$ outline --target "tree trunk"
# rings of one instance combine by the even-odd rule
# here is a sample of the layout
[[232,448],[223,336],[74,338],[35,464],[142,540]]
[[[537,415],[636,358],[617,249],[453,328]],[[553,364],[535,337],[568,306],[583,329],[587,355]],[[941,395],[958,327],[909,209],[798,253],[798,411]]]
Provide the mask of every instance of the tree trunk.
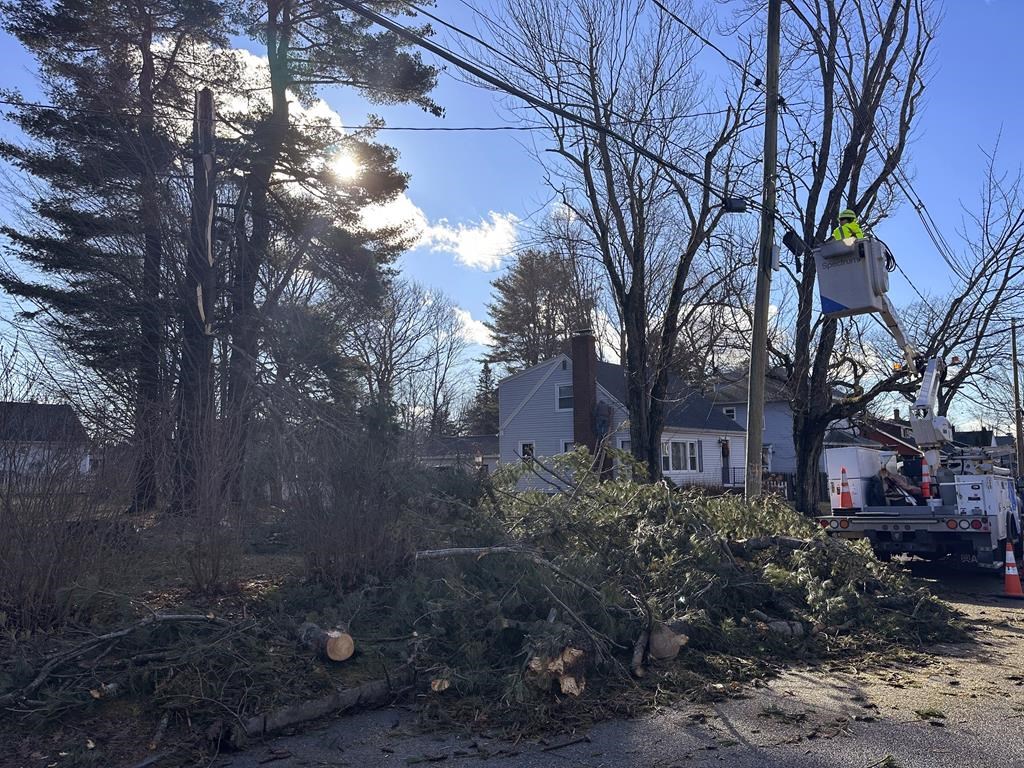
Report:
[[[229,367],[229,442],[232,448],[228,482],[231,498],[237,502],[243,502],[242,474],[246,463],[254,402],[255,365],[257,360],[260,321],[255,301],[256,287],[260,268],[266,262],[271,232],[269,186],[286,136],[289,118],[287,91],[290,80],[288,65],[290,31],[280,0],[267,0],[266,44],[271,82],[272,113],[257,130],[255,139],[258,155],[246,180],[247,200],[239,200],[237,232],[239,239],[231,296],[232,320],[232,352]],[[252,235],[246,238],[244,222],[246,201],[249,207]]]
[[818,427],[815,421],[797,415],[794,420],[794,441],[796,456],[796,472],[794,496],[794,503],[798,511],[807,516],[819,515],[820,481],[820,465],[824,440],[824,429]]
[[160,308],[162,245],[161,220],[154,162],[160,154],[156,147],[153,112],[154,61],[151,49],[152,35],[152,19],[147,15],[144,21],[146,26],[141,45],[142,67],[139,78],[140,106],[140,121],[139,126],[140,152],[144,153],[140,183],[140,217],[144,232],[143,258],[139,321],[140,334],[137,355],[137,384],[134,435],[136,459],[133,496],[130,511],[134,513],[146,512],[156,506],[158,494],[157,462],[158,446],[162,433],[162,421],[160,367],[162,355],[162,320]]
[[197,97],[193,166],[194,185],[189,246],[182,297],[183,321],[177,428],[178,442],[175,460],[174,490],[170,506],[171,513],[192,515],[200,510],[202,488],[210,488],[209,461],[212,455],[213,397],[212,357],[213,339],[211,332],[216,284],[214,268],[213,221],[215,206],[215,160],[213,138],[213,92],[205,88]]

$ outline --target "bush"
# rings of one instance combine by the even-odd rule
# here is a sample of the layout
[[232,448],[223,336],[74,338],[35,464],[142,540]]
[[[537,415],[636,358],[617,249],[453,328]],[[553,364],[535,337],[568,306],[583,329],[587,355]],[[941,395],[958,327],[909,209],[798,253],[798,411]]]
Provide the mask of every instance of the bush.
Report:
[[407,562],[412,554],[415,526],[407,519],[416,507],[424,508],[428,488],[426,472],[412,461],[395,455],[385,447],[365,437],[321,434],[306,442],[297,464],[289,487],[291,518],[297,543],[305,559],[308,578],[341,591],[352,588],[369,578],[381,581],[393,576],[401,564]]
[[108,487],[97,485],[79,473],[76,464],[52,454],[29,466],[10,455],[0,476],[0,624],[30,630],[52,626],[70,617],[76,609],[79,586],[86,592],[115,584],[123,577],[133,550],[131,543],[136,534],[117,497],[107,496]]

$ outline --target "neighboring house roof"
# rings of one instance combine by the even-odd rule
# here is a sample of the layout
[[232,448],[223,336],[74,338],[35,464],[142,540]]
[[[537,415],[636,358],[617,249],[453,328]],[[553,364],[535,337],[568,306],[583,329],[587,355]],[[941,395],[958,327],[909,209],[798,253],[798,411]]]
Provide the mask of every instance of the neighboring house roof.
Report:
[[992,447],[994,434],[992,430],[983,430],[965,431],[954,431],[953,442],[972,447]]
[[13,442],[86,443],[88,438],[84,428],[72,408],[67,405],[58,405],[29,402],[0,402],[0,441]]
[[428,437],[419,451],[421,457],[493,456],[499,455],[499,440],[497,435],[475,435],[473,436],[436,436]]
[[875,441],[845,430],[835,429],[831,429],[825,434],[824,444],[835,447],[844,446],[861,446],[865,447],[882,448],[881,444]]
[[1001,436],[1003,435],[996,435],[995,440],[996,446],[998,447],[1015,446],[1015,440],[1013,436],[1009,435]]
[[[745,370],[724,374],[721,379],[714,383],[711,398],[716,404],[746,404],[748,400],[749,375]],[[782,373],[773,371],[766,374],[765,391],[765,402],[788,402],[792,400],[792,395],[787,377]]]
[[[675,377],[670,377],[669,392],[671,402],[667,409],[665,424],[666,428],[738,432],[744,432],[743,428],[733,420],[727,417],[707,398],[694,389],[686,386]],[[624,407],[627,403],[626,370],[623,366],[598,360],[596,374],[597,382]]]

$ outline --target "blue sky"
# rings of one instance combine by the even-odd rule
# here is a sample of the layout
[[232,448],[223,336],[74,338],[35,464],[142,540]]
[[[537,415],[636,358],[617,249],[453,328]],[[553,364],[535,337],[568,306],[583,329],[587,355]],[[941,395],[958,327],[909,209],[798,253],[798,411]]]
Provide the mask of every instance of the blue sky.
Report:
[[[405,255],[401,265],[407,276],[445,291],[475,320],[483,319],[496,269],[492,249],[513,242],[516,220],[525,221],[543,209],[549,199],[540,173],[523,144],[531,141],[531,134],[518,132],[461,133],[388,131],[380,137],[400,150],[402,168],[412,175],[407,199],[422,213],[427,230],[423,246]],[[984,160],[981,150],[991,148],[1002,130],[1001,163],[1012,169],[1024,160],[1024,147],[1018,139],[1024,120],[1024,100],[1020,96],[1019,38],[1024,25],[1024,3],[1019,0],[949,0],[936,43],[935,63],[909,164],[919,194],[950,237],[961,224],[961,202],[973,207],[978,197]],[[471,126],[504,124],[507,112],[495,95],[443,73],[434,98],[447,109],[443,121],[410,107],[370,106],[353,94],[339,90],[325,91],[324,98],[347,124],[361,124],[368,113],[378,114],[394,126]],[[907,206],[878,230],[921,291],[943,292],[949,288],[951,275],[926,236],[913,210]],[[16,88],[35,96],[33,62],[14,40],[0,36],[0,52],[6,65],[0,77],[0,88]],[[437,13],[457,23],[472,27],[467,11],[458,3],[442,3]],[[897,305],[915,299],[902,277],[894,275],[892,291]],[[11,128],[0,123],[0,135],[10,135]],[[729,40],[719,43],[729,51]]]

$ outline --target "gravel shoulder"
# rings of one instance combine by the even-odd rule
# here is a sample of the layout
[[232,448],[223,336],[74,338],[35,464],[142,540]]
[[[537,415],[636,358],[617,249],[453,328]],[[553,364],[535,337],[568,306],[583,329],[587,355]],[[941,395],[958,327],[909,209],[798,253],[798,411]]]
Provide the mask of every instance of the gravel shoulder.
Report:
[[604,722],[583,733],[569,734],[544,743],[505,743],[457,733],[426,735],[417,732],[414,713],[404,709],[387,709],[341,718],[302,735],[277,739],[214,762],[222,768],[291,768],[404,766],[417,764],[445,766],[480,765],[508,768],[560,765],[592,768],[714,766],[749,768],[964,768],[1024,765],[1024,663],[1024,603],[998,599],[1002,581],[991,575],[952,574],[924,565],[915,575],[934,581],[937,593],[963,611],[978,631],[978,642],[969,646],[933,646],[925,660],[911,664],[894,659],[891,664],[866,668],[833,664],[788,671],[758,687],[746,688],[741,696],[712,705],[677,705],[635,720]]

